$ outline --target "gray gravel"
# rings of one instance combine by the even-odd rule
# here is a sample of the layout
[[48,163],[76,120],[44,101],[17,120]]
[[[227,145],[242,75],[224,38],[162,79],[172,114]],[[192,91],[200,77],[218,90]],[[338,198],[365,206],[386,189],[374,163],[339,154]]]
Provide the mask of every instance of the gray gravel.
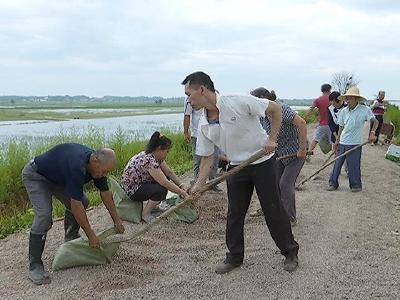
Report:
[[[277,249],[269,235],[262,217],[247,218],[245,227],[246,247],[245,262],[241,268],[227,275],[214,274],[214,267],[225,255],[226,194],[207,193],[199,202],[200,219],[192,225],[162,223],[138,240],[124,243],[110,265],[95,267],[85,267],[56,272],[51,272],[52,284],[36,287],[27,280],[27,232],[14,234],[0,241],[0,294],[3,299],[133,299],[137,298],[152,299],[184,299],[189,298],[248,299],[400,299],[400,166],[383,158],[387,146],[372,147],[368,145],[363,150],[362,166],[364,190],[359,193],[351,193],[345,176],[341,176],[341,187],[336,192],[324,192],[331,167],[320,173],[318,179],[307,182],[304,190],[297,193],[298,224],[294,229],[294,234],[300,245],[300,268],[291,275],[282,269],[282,256],[275,253]],[[62,241],[63,231],[62,222],[57,222],[50,231],[44,257],[45,263],[50,266],[56,250]],[[89,218],[97,230],[104,229],[112,223],[104,207],[100,206],[89,213]],[[317,151],[310,162],[306,164],[299,179],[305,178],[321,165],[326,157]],[[249,211],[257,209],[258,201],[253,201]],[[127,225],[128,231],[134,231],[137,225]]]

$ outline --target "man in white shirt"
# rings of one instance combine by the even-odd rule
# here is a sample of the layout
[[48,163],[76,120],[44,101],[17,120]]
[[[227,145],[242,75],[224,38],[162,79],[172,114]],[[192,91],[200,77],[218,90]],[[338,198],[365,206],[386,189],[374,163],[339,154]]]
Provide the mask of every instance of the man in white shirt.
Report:
[[[188,101],[188,99],[185,100],[184,115],[184,119],[183,124],[185,141],[192,144],[193,167],[194,175],[194,182],[197,180],[200,168],[201,156],[196,155],[196,148],[198,128],[199,121],[202,115],[203,110],[197,110],[193,109],[191,105]],[[210,171],[209,178],[210,180],[216,177],[218,166],[218,157],[219,152],[217,147],[215,146],[213,167]],[[217,192],[223,192],[216,184],[212,189]]]
[[[185,87],[185,93],[188,97],[188,101],[194,109],[203,109],[203,114],[199,122],[196,154],[202,156],[199,175],[197,181],[191,190],[191,194],[196,197],[201,186],[205,184],[207,176],[213,162],[214,145],[221,149],[231,162],[229,170],[244,161],[261,149],[265,149],[266,155],[241,171],[227,179],[228,197],[228,209],[226,233],[226,240],[228,252],[224,261],[218,265],[215,271],[219,274],[227,273],[238,267],[243,263],[244,253],[244,221],[250,202],[253,191],[255,187],[271,236],[285,258],[284,269],[290,272],[294,271],[298,265],[297,253],[299,247],[293,236],[288,216],[281,202],[276,173],[276,162],[274,152],[277,146],[276,140],[280,127],[282,115],[281,106],[271,101],[250,96],[221,96],[216,93],[213,82],[208,75],[202,72],[196,72],[187,76],[182,83]],[[269,137],[260,124],[260,117],[265,117],[267,113],[271,116],[271,132]]]

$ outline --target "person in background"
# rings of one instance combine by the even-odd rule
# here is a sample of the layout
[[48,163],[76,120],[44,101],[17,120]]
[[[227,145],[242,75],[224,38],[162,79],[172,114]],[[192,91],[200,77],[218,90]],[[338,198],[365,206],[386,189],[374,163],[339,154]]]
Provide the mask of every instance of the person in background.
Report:
[[312,152],[320,141],[326,137],[329,142],[331,136],[331,132],[328,123],[328,108],[330,104],[329,101],[329,97],[331,90],[331,85],[326,83],[321,86],[322,95],[315,100],[307,113],[306,113],[305,117],[306,121],[317,107],[319,114],[319,124],[316,129],[313,140],[308,151]]
[[124,169],[122,176],[121,185],[132,201],[139,201],[141,202],[148,201],[143,210],[142,218],[145,223],[151,223],[155,217],[151,213],[152,209],[156,208],[161,201],[165,200],[168,190],[180,195],[186,199],[188,196],[184,184],[170,168],[165,161],[169,151],[172,147],[172,143],[170,139],[156,131],[152,135],[146,147],[146,150],[132,157],[129,161]]
[[[282,108],[282,123],[277,140],[278,145],[275,153],[278,157],[296,153],[296,156],[295,156],[277,161],[278,178],[281,195],[281,200],[288,214],[292,226],[296,226],[297,222],[295,199],[295,182],[305,162],[307,141],[307,129],[305,120],[301,117],[287,105],[278,102]],[[275,102],[276,97],[275,93],[271,94],[268,90],[262,87],[260,87],[249,93],[257,98],[268,99]],[[269,135],[271,132],[271,126],[270,115],[266,117],[261,117],[261,124]]]
[[343,108],[347,106],[347,103],[341,99],[337,99],[340,95],[340,93],[336,91],[333,91],[329,96],[330,105],[328,108],[329,113],[328,116],[328,121],[331,133],[330,141],[331,141],[333,147],[336,140],[338,136],[339,129],[338,118],[339,113]]
[[[379,124],[375,132],[376,140],[375,142],[371,143],[371,145],[377,145],[379,141],[379,137],[381,128],[383,123],[383,119],[386,108],[386,103],[384,103],[385,93],[385,91],[380,91],[379,90],[377,99],[374,101],[371,107],[373,113],[376,119],[378,120]],[[372,129],[372,125],[371,123],[370,132]]]
[[338,179],[340,174],[341,168],[345,160],[347,160],[349,185],[352,192],[359,192],[362,190],[361,173],[361,158],[362,148],[357,146],[363,143],[362,138],[364,123],[368,121],[372,123],[372,130],[369,134],[368,140],[372,142],[376,140],[375,131],[378,126],[378,122],[372,112],[370,108],[361,103],[365,98],[360,95],[359,89],[355,86],[349,88],[347,92],[343,95],[337,98],[341,100],[346,101],[348,105],[341,110],[338,117],[339,131],[334,148],[337,152],[337,156],[341,155],[352,148],[359,147],[343,157],[337,160],[336,160],[330,177],[328,191],[333,191],[338,189],[339,185]]
[[[203,114],[199,124],[199,130],[196,154],[202,157],[199,175],[197,181],[190,191],[193,197],[198,197],[200,189],[205,183],[210,169],[213,163],[213,154],[216,145],[224,152],[230,161],[228,169],[232,169],[248,159],[254,154],[263,149],[266,155],[227,179],[228,201],[228,207],[226,233],[226,242],[228,251],[224,260],[216,267],[215,272],[219,274],[227,273],[242,265],[244,258],[244,220],[255,188],[262,208],[268,228],[275,243],[285,257],[283,266],[286,271],[293,272],[298,266],[298,252],[299,246],[293,236],[288,216],[281,202],[276,169],[275,153],[282,114],[280,106],[272,101],[257,98],[249,95],[237,96],[223,96],[216,92],[213,81],[205,72],[196,72],[189,75],[182,81],[188,100],[195,109],[203,109]],[[267,113],[271,115],[271,134],[267,134],[260,124],[260,117],[265,117]]]
[[112,194],[107,183],[106,175],[116,168],[117,162],[116,156],[113,150],[108,148],[103,148],[96,151],[83,145],[72,143],[58,145],[31,160],[22,171],[22,180],[26,189],[34,211],[34,218],[30,232],[29,241],[29,277],[32,282],[38,285],[50,283],[49,273],[45,270],[42,259],[47,233],[51,228],[53,223],[52,214],[52,196],[63,202],[65,209],[64,227],[65,231],[64,241],[67,242],[80,237],[79,231],[81,226],[88,238],[89,245],[94,248],[100,248],[100,241],[90,224],[85,209],[89,206],[89,201],[83,189],[85,184],[91,181],[100,192],[100,196],[112,219],[118,233],[123,233],[125,229],[115,207]]
[[[201,157],[196,154],[196,148],[198,129],[198,125],[202,114],[202,110],[197,110],[193,109],[187,98],[185,101],[183,126],[184,132],[184,138],[187,143],[191,143],[192,147],[193,164],[194,178],[193,183],[197,180],[199,172]],[[215,178],[217,174],[219,160],[218,157],[219,151],[216,146],[214,154],[213,168],[210,170],[209,179],[210,180]],[[218,185],[214,185],[211,190],[218,192],[222,192]]]
[[227,171],[228,166],[230,162],[230,161],[226,155],[222,151],[218,149],[219,153],[219,161],[218,166],[220,169],[220,174],[222,174]]

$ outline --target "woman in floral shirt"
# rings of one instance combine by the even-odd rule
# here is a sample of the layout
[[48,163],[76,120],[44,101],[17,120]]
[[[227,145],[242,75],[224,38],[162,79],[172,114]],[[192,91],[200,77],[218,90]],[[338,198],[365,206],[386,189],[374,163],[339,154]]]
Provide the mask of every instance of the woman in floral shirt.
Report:
[[147,145],[146,150],[132,157],[125,168],[122,176],[121,185],[132,201],[148,201],[142,213],[142,219],[146,222],[151,222],[154,217],[151,214],[151,210],[157,206],[163,200],[165,200],[168,190],[178,194],[186,198],[188,195],[183,184],[177,176],[169,167],[166,163],[165,159],[172,145],[171,140],[156,131],[152,135],[150,140]]

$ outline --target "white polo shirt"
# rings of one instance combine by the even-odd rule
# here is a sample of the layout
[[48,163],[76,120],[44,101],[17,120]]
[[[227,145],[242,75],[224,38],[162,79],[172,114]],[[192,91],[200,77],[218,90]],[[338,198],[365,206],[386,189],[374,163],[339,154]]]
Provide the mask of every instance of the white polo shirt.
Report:
[[[262,99],[251,96],[223,96],[217,94],[217,100],[216,105],[219,110],[219,123],[215,124],[210,124],[207,118],[207,114],[205,108],[199,122],[199,128],[196,147],[196,154],[200,156],[208,156],[214,153],[214,144],[222,151],[223,151],[230,160],[232,164],[236,165],[246,160],[263,148],[267,141],[269,136],[263,128],[260,122],[260,117],[265,117],[265,113],[270,101],[265,99]],[[272,157],[274,153],[267,155],[252,164],[258,164]]]

